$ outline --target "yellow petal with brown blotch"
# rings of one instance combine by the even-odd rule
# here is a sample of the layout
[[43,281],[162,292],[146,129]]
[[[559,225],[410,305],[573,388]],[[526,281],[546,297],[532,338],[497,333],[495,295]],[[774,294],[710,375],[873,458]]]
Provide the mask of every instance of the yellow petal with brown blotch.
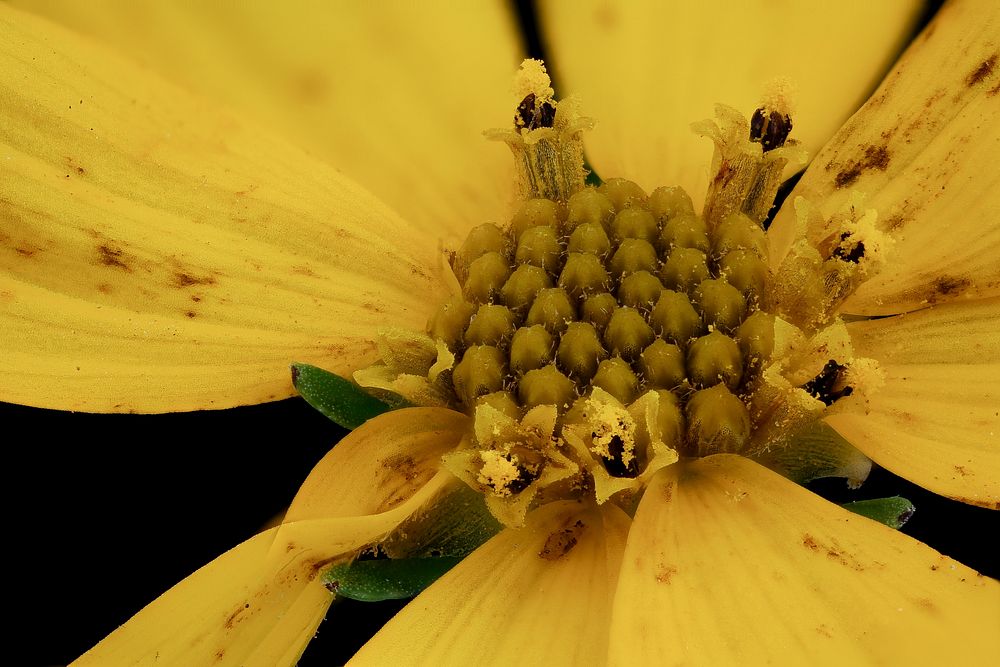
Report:
[[439,408],[407,408],[389,412],[373,418],[353,431],[318,463],[300,488],[285,517],[285,522],[320,517],[337,517],[378,513],[389,509],[411,495],[430,480],[439,468],[441,456],[457,447],[461,438],[469,431],[469,418],[460,412]]
[[885,374],[885,384],[869,396],[869,414],[836,413],[826,419],[839,433],[876,462],[903,477],[933,491],[965,502],[1000,509],[1000,298],[987,300],[960,301],[892,317],[848,324],[856,355],[877,359]]
[[541,10],[544,31],[552,50],[558,92],[580,94],[585,112],[598,120],[598,128],[584,137],[589,158],[601,177],[620,176],[635,180],[647,190],[663,185],[682,185],[699,204],[704,196],[713,149],[711,142],[691,132],[690,123],[712,117],[716,103],[730,104],[749,116],[757,106],[770,80],[785,76],[794,86],[793,135],[813,154],[862,102],[904,44],[921,4],[913,1],[857,3],[776,3],[757,0],[722,3],[588,0],[584,2],[542,2]]
[[836,506],[750,460],[732,455],[718,455],[662,469],[645,493],[629,534],[613,612],[609,663],[616,665],[740,664],[820,665],[989,664],[1000,649],[1000,585],[903,534]]
[[98,39],[171,80],[247,114],[365,186],[435,238],[445,233],[464,234],[473,226],[502,218],[511,197],[512,168],[507,150],[482,138],[483,128],[511,125],[516,103],[510,96],[510,81],[522,55],[511,9],[501,0],[470,3],[455,0],[415,3],[315,2],[311,0],[287,0],[280,2],[178,2],[95,0],[88,3],[28,0],[16,3]]
[[[369,483],[371,464],[363,458],[371,453],[373,432],[381,432],[383,453],[407,448],[425,435],[451,426],[441,410],[399,411],[414,424],[409,430],[397,423],[398,411],[378,418],[348,435],[336,448],[343,456],[326,458],[314,469],[290,512],[302,517],[265,531],[219,557],[159,597],[73,664],[84,666],[165,664],[192,665],[227,664],[273,666],[295,664],[322,619],[333,597],[317,578],[333,561],[350,558],[355,551],[383,537],[454,481],[446,472],[429,478],[414,469],[413,485]],[[323,515],[317,504],[303,505],[303,499],[320,484],[348,508],[375,508],[354,514]],[[331,466],[336,466],[338,475],[331,475]]]
[[588,509],[575,502],[563,501],[549,503],[528,516],[528,524],[522,529],[507,529],[486,543],[413,600],[361,649],[349,665],[423,664],[431,665],[600,664],[607,650],[610,605],[629,522],[628,517],[613,504]]
[[[803,195],[827,215],[835,213],[855,190],[866,195],[865,207],[878,210],[878,226],[897,239],[881,271],[861,286],[843,305],[844,312],[868,315],[895,314],[955,299],[981,298],[1000,294],[1000,170],[996,169],[1000,146],[1000,3],[967,1],[948,2],[905,54],[874,95],[821,151],[788,200]],[[769,231],[773,258],[783,256],[794,231],[795,214],[791,206],[784,206]],[[809,230],[810,238],[818,243],[832,232],[830,228],[819,225]]]
[[406,222],[339,173],[236,116],[197,99],[107,51],[45,21],[0,4],[0,335],[6,355],[0,369],[0,400],[53,408],[94,411],[163,411],[226,407],[284,398],[292,393],[288,363],[307,362],[346,374],[376,358],[374,335],[386,323],[422,329],[430,306],[445,289],[436,272],[438,240]]

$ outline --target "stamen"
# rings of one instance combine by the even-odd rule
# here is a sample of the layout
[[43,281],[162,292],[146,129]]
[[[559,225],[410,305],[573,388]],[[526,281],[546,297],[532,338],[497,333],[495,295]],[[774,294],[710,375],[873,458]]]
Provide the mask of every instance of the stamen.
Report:
[[514,118],[514,127],[518,130],[531,130],[543,127],[552,127],[555,119],[555,107],[548,99],[539,103],[534,93],[529,93],[518,106]]
[[833,360],[829,360],[819,374],[803,386],[804,390],[828,406],[832,405],[838,399],[852,394],[854,389],[850,386],[844,386],[838,390],[836,388],[840,382],[842,372],[847,368]]
[[774,149],[784,146],[792,127],[792,122],[790,117],[777,111],[758,107],[753,113],[750,123],[750,140],[761,144],[765,153]]

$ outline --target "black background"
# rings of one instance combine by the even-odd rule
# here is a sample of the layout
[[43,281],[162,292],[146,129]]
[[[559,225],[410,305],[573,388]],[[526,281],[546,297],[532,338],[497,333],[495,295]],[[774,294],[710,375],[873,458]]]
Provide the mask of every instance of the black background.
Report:
[[[6,549],[8,554],[5,608],[11,618],[6,633],[18,665],[57,665],[74,659],[149,601],[197,568],[248,537],[285,508],[310,469],[344,433],[297,398],[266,405],[222,411],[147,416],[68,413],[0,404],[0,420],[5,438]],[[1000,576],[1000,567],[988,535],[997,535],[997,513],[948,501],[877,468],[861,490],[849,493],[842,480],[824,480],[812,485],[814,490],[837,502],[899,494],[911,499],[919,509],[903,531],[987,575]],[[301,663],[329,665],[343,663],[402,603],[366,604],[339,600]],[[535,57],[544,56],[529,3],[514,3],[524,26],[528,52]]]

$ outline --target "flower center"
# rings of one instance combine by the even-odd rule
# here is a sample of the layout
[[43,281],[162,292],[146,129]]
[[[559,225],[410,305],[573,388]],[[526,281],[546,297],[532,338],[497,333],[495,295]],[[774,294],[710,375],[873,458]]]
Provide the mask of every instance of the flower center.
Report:
[[[653,391],[662,428],[674,436],[664,444],[687,456],[741,451],[750,434],[749,410],[741,399],[755,384],[761,359],[769,355],[771,317],[759,309],[767,292],[767,247],[762,226],[738,211],[711,228],[696,214],[690,197],[680,187],[661,187],[648,195],[634,182],[614,178],[597,188],[584,188],[563,203],[541,198],[527,200],[503,229],[489,222],[474,229],[452,259],[463,292],[442,305],[430,322],[429,335],[445,342],[458,359],[451,376],[456,396],[470,414],[478,405],[489,405],[514,419],[536,406],[555,405],[561,424],[579,422],[597,388],[628,410],[639,397]],[[592,436],[608,474],[620,477],[638,475],[638,464],[628,427],[618,425],[619,434]]]
[[[857,196],[826,226],[837,231],[817,248],[801,236],[781,258],[771,258],[764,226],[788,162],[805,156],[789,137],[792,121],[780,90],[748,119],[735,110],[719,104],[716,118],[691,127],[715,142],[712,176],[701,213],[681,187],[663,186],[648,194],[636,183],[620,178],[585,187],[581,133],[592,125],[569,99],[556,102],[541,64],[530,60],[522,68],[513,127],[487,134],[508,144],[514,156],[521,204],[507,223],[476,226],[448,260],[460,288],[430,318],[427,337],[396,335],[383,340],[385,364],[354,374],[361,385],[403,393],[413,402],[451,406],[472,416],[471,433],[443,464],[469,485],[482,491],[493,514],[507,525],[519,525],[531,506],[554,499],[589,497],[630,507],[655,472],[681,458],[733,452],[786,471],[844,457],[816,451],[818,420],[828,411],[863,404],[865,392],[878,385],[879,371],[872,361],[854,358],[849,335],[837,314],[840,303],[877,267],[889,242],[873,228],[875,211],[864,211]],[[802,199],[795,201],[801,229],[817,213]]]

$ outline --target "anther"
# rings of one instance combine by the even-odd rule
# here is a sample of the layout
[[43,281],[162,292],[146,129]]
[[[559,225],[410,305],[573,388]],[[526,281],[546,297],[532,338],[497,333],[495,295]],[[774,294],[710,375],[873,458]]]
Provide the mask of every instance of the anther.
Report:
[[845,232],[841,234],[839,245],[833,251],[832,256],[847,262],[857,263],[865,256],[865,247],[863,242],[857,241],[852,243],[850,240],[850,233]]
[[519,103],[514,116],[514,129],[519,130],[531,130],[543,127],[552,127],[555,119],[555,107],[548,101],[544,101],[539,104],[534,93],[530,93]]
[[617,435],[611,437],[607,445],[608,452],[608,456],[601,455],[601,458],[608,473],[614,477],[635,477],[638,473],[638,461],[634,455],[630,452],[626,453],[625,443],[623,439]]
[[828,406],[832,405],[838,399],[852,394],[854,389],[850,386],[842,386],[838,389],[841,382],[841,375],[847,366],[839,364],[833,360],[829,360],[819,374],[802,387],[805,391]]
[[759,108],[754,111],[750,121],[750,140],[761,144],[764,152],[783,147],[792,129],[791,117],[778,111]]

